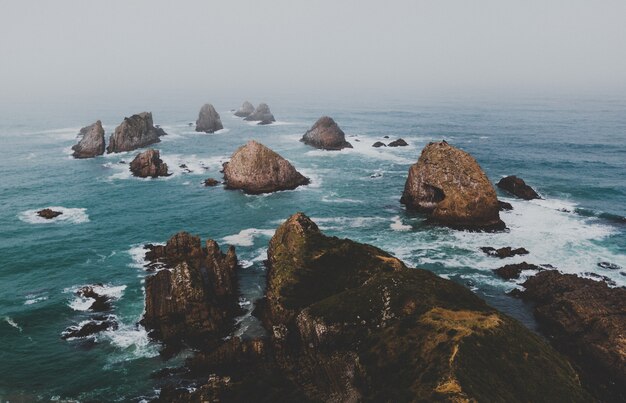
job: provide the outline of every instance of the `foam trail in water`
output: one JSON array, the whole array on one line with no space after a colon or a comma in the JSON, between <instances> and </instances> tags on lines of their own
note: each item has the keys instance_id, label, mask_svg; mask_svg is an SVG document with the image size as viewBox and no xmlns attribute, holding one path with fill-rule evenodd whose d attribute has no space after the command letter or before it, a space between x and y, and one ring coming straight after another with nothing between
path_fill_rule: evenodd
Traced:
<instances>
[{"instance_id":1,"label":"foam trail in water","mask_svg":"<svg viewBox=\"0 0 626 403\"><path fill-rule=\"evenodd\" d=\"M105 295L111 299L116 300L122 297L124 290L128 287L125 285L116 286L106 285L95 285L91 286L96 294L101 295ZM73 300L69 302L68 306L74 310L79 311L84 311L88 310L91 306L95 299L91 298L87 298L77 295ZM70 292L75 293L80 287L66 288L63 292Z\"/></svg>"},{"instance_id":2,"label":"foam trail in water","mask_svg":"<svg viewBox=\"0 0 626 403\"><path fill-rule=\"evenodd\" d=\"M8 316L5 316L5 321L11 326L19 330L19 332L22 332L23 330L13 319Z\"/></svg>"},{"instance_id":3,"label":"foam trail in water","mask_svg":"<svg viewBox=\"0 0 626 403\"><path fill-rule=\"evenodd\" d=\"M271 237L274 235L275 230L269 229L265 229L249 228L241 231L237 234L232 235L222 238L223 242L231 245L238 246L252 246L254 243L254 239L260 236Z\"/></svg>"},{"instance_id":4,"label":"foam trail in water","mask_svg":"<svg viewBox=\"0 0 626 403\"><path fill-rule=\"evenodd\" d=\"M21 221L32 224L41 224L64 223L80 224L81 223L90 222L89 217L86 212L87 208L67 208L59 206L51 206L46 208L63 213L62 214L52 219L48 219L41 217L37 214L38 209L27 210L18 214L18 217Z\"/></svg>"},{"instance_id":5,"label":"foam trail in water","mask_svg":"<svg viewBox=\"0 0 626 403\"><path fill-rule=\"evenodd\" d=\"M395 231L408 231L412 229L412 226L404 224L403 223L400 216L395 216L392 218L392 222L389 227Z\"/></svg>"}]
</instances>

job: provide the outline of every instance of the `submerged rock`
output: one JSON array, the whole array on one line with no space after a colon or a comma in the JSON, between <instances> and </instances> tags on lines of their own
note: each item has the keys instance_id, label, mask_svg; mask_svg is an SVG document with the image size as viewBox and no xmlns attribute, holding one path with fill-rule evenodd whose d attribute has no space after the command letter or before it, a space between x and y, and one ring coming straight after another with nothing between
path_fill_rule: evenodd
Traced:
<instances>
[{"instance_id":1,"label":"submerged rock","mask_svg":"<svg viewBox=\"0 0 626 403\"><path fill-rule=\"evenodd\" d=\"M444 141L437 143L430 143L422 151L421 155L416 164L410 167L403 194L400 202L410 210L415 210L428 214L430 222L460 229L492 231L505 229L505 225L499 217L499 206L494 187L473 157L467 153L454 147Z\"/></svg>"},{"instance_id":2,"label":"submerged rock","mask_svg":"<svg viewBox=\"0 0 626 403\"><path fill-rule=\"evenodd\" d=\"M234 114L235 116L242 117L247 117L253 113L255 109L253 105L249 102L248 101L244 101L242 105Z\"/></svg>"},{"instance_id":3,"label":"submerged rock","mask_svg":"<svg viewBox=\"0 0 626 403\"><path fill-rule=\"evenodd\" d=\"M89 158L104 154L105 148L105 133L100 120L89 126L83 127L80 131L79 136L81 136L80 140L76 145L72 146L73 153L73 157L78 159Z\"/></svg>"},{"instance_id":4,"label":"submerged rock","mask_svg":"<svg viewBox=\"0 0 626 403\"><path fill-rule=\"evenodd\" d=\"M536 303L535 316L541 327L542 332L547 335L555 347L570 357L576 366L582 370L584 383L603 401L626 401L626 312L626 288L611 288L604 282L581 278L571 274L563 274L556 271L544 271L529 279L522 285L526 288L521 297Z\"/></svg>"},{"instance_id":5,"label":"submerged rock","mask_svg":"<svg viewBox=\"0 0 626 403\"><path fill-rule=\"evenodd\" d=\"M124 118L123 122L117 127L111 136L107 148L107 153L114 153L126 151L131 151L152 144L160 142L159 136L167 135L162 129L153 125L152 112L143 112Z\"/></svg>"},{"instance_id":6,"label":"submerged rock","mask_svg":"<svg viewBox=\"0 0 626 403\"><path fill-rule=\"evenodd\" d=\"M408 143L404 140L400 138L401 139L398 139L389 143L388 146L391 147L408 146Z\"/></svg>"},{"instance_id":7,"label":"submerged rock","mask_svg":"<svg viewBox=\"0 0 626 403\"><path fill-rule=\"evenodd\" d=\"M208 239L202 248L200 238L184 232L175 235L163 246L151 246L146 256L152 263L160 262L168 269L161 270L146 279L146 309L142 322L152 337L164 341L166 345L178 346L182 343L197 347L226 335L232 326L234 318L240 311L238 304L238 284L236 275L237 259L234 248L231 246L226 254L222 253L217 242Z\"/></svg>"},{"instance_id":8,"label":"submerged rock","mask_svg":"<svg viewBox=\"0 0 626 403\"><path fill-rule=\"evenodd\" d=\"M53 210L48 208L46 208L41 210L37 211L37 215L43 218L48 219L52 219L58 216L63 214L62 212Z\"/></svg>"},{"instance_id":9,"label":"submerged rock","mask_svg":"<svg viewBox=\"0 0 626 403\"><path fill-rule=\"evenodd\" d=\"M510 203L499 200L498 199L499 210L502 211L508 211L513 210L513 206Z\"/></svg>"},{"instance_id":10,"label":"submerged rock","mask_svg":"<svg viewBox=\"0 0 626 403\"><path fill-rule=\"evenodd\" d=\"M196 122L196 126L195 131L200 132L212 133L219 130L224 129L219 114L215 109L212 104L204 104L199 112L199 116Z\"/></svg>"},{"instance_id":11,"label":"submerged rock","mask_svg":"<svg viewBox=\"0 0 626 403\"><path fill-rule=\"evenodd\" d=\"M344 148L352 148L351 144L345 140L345 134L339 127L333 119L327 116L323 116L317 120L315 124L306 132L300 141L316 148L328 150L340 150Z\"/></svg>"},{"instance_id":12,"label":"submerged rock","mask_svg":"<svg viewBox=\"0 0 626 403\"><path fill-rule=\"evenodd\" d=\"M161 176L169 176L167 164L160 159L160 154L158 150L149 149L137 155L130 164L130 170L134 176L145 178L150 177L155 178Z\"/></svg>"},{"instance_id":13,"label":"submerged rock","mask_svg":"<svg viewBox=\"0 0 626 403\"><path fill-rule=\"evenodd\" d=\"M388 147L382 142L378 141L376 142L371 146L375 148L384 147Z\"/></svg>"},{"instance_id":14,"label":"submerged rock","mask_svg":"<svg viewBox=\"0 0 626 403\"><path fill-rule=\"evenodd\" d=\"M208 178L203 182L204 184L204 186L211 187L217 186L219 183L220 182L213 178Z\"/></svg>"},{"instance_id":15,"label":"submerged rock","mask_svg":"<svg viewBox=\"0 0 626 403\"><path fill-rule=\"evenodd\" d=\"M80 288L76 291L76 295L85 298L93 299L94 301L88 309L95 312L102 312L111 310L112 306L111 303L111 299L108 295L104 294L100 294L95 288L97 286L102 286L102 284L99 284L95 286L90 285L84 286Z\"/></svg>"},{"instance_id":16,"label":"submerged rock","mask_svg":"<svg viewBox=\"0 0 626 403\"><path fill-rule=\"evenodd\" d=\"M232 156L229 162L224 164L224 177L227 189L240 189L249 194L269 193L281 190L290 190L309 183L309 179L305 177L296 170L291 163L267 147L251 139L246 145L239 148Z\"/></svg>"},{"instance_id":17,"label":"submerged rock","mask_svg":"<svg viewBox=\"0 0 626 403\"><path fill-rule=\"evenodd\" d=\"M271 112L268 105L264 103L260 103L256 109L243 120L250 121L261 121L274 122L275 118Z\"/></svg>"},{"instance_id":18,"label":"submerged rock","mask_svg":"<svg viewBox=\"0 0 626 403\"><path fill-rule=\"evenodd\" d=\"M501 258L505 258L512 257L518 255L524 255L529 254L529 251L524 248L518 248L514 249L511 247L504 247L497 249L490 247L481 247L480 249L485 253L490 256Z\"/></svg>"},{"instance_id":19,"label":"submerged rock","mask_svg":"<svg viewBox=\"0 0 626 403\"><path fill-rule=\"evenodd\" d=\"M533 188L527 185L524 180L515 176L508 176L501 179L497 184L498 187L518 197L526 200L539 199L540 197Z\"/></svg>"},{"instance_id":20,"label":"submerged rock","mask_svg":"<svg viewBox=\"0 0 626 403\"><path fill-rule=\"evenodd\" d=\"M62 339L81 338L94 335L103 331L116 330L118 329L117 319L115 315L105 315L103 316L98 316L80 323L81 324L70 326L62 332L61 337Z\"/></svg>"},{"instance_id":21,"label":"submerged rock","mask_svg":"<svg viewBox=\"0 0 626 403\"><path fill-rule=\"evenodd\" d=\"M505 266L493 270L495 274L504 279L509 280L514 279L518 279L522 271L528 270L539 271L546 270L539 266L525 262L521 262L523 263L505 265Z\"/></svg>"}]
</instances>

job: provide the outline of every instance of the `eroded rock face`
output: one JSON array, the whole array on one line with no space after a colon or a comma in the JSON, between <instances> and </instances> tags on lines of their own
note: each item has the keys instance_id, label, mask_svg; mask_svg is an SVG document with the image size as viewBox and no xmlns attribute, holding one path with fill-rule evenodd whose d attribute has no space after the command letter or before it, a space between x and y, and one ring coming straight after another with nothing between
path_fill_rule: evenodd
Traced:
<instances>
[{"instance_id":1,"label":"eroded rock face","mask_svg":"<svg viewBox=\"0 0 626 403\"><path fill-rule=\"evenodd\" d=\"M100 120L89 126L83 127L80 131L79 136L81 136L80 140L76 145L72 146L73 153L73 157L78 159L89 158L104 154L105 148L105 133Z\"/></svg>"},{"instance_id":2,"label":"eroded rock face","mask_svg":"<svg viewBox=\"0 0 626 403\"><path fill-rule=\"evenodd\" d=\"M117 127L111 136L107 148L107 153L113 153L127 151L131 151L152 144L160 142L159 136L167 135L162 129L154 126L151 112L144 112L124 118L123 122Z\"/></svg>"},{"instance_id":3,"label":"eroded rock face","mask_svg":"<svg viewBox=\"0 0 626 403\"><path fill-rule=\"evenodd\" d=\"M276 121L268 105L264 103L260 103L254 111L243 119L249 121L260 121L272 122Z\"/></svg>"},{"instance_id":4,"label":"eroded rock face","mask_svg":"<svg viewBox=\"0 0 626 403\"><path fill-rule=\"evenodd\" d=\"M430 143L423 150L417 163L410 167L401 201L409 210L416 210L428 214L431 222L455 228L463 229L492 231L505 229L505 225L499 218L499 206L494 187L473 157L467 153L454 147L444 141L437 143Z\"/></svg>"},{"instance_id":5,"label":"eroded rock face","mask_svg":"<svg viewBox=\"0 0 626 403\"><path fill-rule=\"evenodd\" d=\"M235 152L228 163L224 164L224 177L227 189L240 189L249 194L269 193L281 190L290 190L309 183L309 179L305 177L296 170L291 163L267 147L255 141L251 140Z\"/></svg>"},{"instance_id":6,"label":"eroded rock face","mask_svg":"<svg viewBox=\"0 0 626 403\"><path fill-rule=\"evenodd\" d=\"M212 104L204 104L199 112L199 116L196 122L196 126L195 131L200 132L212 133L219 130L223 129L223 127L219 113L215 109Z\"/></svg>"},{"instance_id":7,"label":"eroded rock face","mask_svg":"<svg viewBox=\"0 0 626 403\"><path fill-rule=\"evenodd\" d=\"M161 176L169 176L167 164L160 159L160 154L158 150L149 149L137 155L130 164L130 170L134 176L145 178L150 177L155 178Z\"/></svg>"},{"instance_id":8,"label":"eroded rock face","mask_svg":"<svg viewBox=\"0 0 626 403\"><path fill-rule=\"evenodd\" d=\"M340 150L344 148L352 148L351 144L345 140L345 134L339 127L333 119L327 116L323 116L305 133L301 140L303 142L308 145L321 149L330 150Z\"/></svg>"},{"instance_id":9,"label":"eroded rock face","mask_svg":"<svg viewBox=\"0 0 626 403\"><path fill-rule=\"evenodd\" d=\"M237 259L234 248L230 247L226 254L222 253L217 243L212 240L207 240L205 247L201 247L201 238L182 232L173 236L165 246L151 246L146 256L152 263L160 262L165 268L146 279L146 310L143 321L151 336L171 345L187 344L197 346L225 335L231 327L234 318L240 311L238 304L238 284L236 275Z\"/></svg>"},{"instance_id":10,"label":"eroded rock face","mask_svg":"<svg viewBox=\"0 0 626 403\"><path fill-rule=\"evenodd\" d=\"M37 215L43 218L48 219L52 219L58 216L63 214L62 212L51 210L53 209L46 208L41 210L37 211Z\"/></svg>"},{"instance_id":11,"label":"eroded rock face","mask_svg":"<svg viewBox=\"0 0 626 403\"><path fill-rule=\"evenodd\" d=\"M532 187L528 186L523 179L517 177L513 175L501 179L497 184L498 187L518 197L526 200L539 199L541 198Z\"/></svg>"},{"instance_id":12,"label":"eroded rock face","mask_svg":"<svg viewBox=\"0 0 626 403\"><path fill-rule=\"evenodd\" d=\"M555 347L570 357L583 372L583 381L604 401L626 401L626 288L609 288L605 282L581 278L575 275L561 273L552 270L542 272L529 279L522 285L526 288L521 296L536 303L535 316L541 326L541 330L549 337Z\"/></svg>"},{"instance_id":13,"label":"eroded rock face","mask_svg":"<svg viewBox=\"0 0 626 403\"><path fill-rule=\"evenodd\" d=\"M247 117L253 113L255 109L253 105L249 102L248 101L244 101L242 105L234 114L235 116L242 117Z\"/></svg>"}]
</instances>

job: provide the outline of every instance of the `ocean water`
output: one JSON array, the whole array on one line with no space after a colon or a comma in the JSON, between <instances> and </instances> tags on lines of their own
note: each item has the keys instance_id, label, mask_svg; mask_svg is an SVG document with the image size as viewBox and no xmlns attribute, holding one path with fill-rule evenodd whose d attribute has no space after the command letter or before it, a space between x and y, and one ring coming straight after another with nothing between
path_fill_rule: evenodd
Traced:
<instances>
[{"instance_id":1,"label":"ocean water","mask_svg":"<svg viewBox=\"0 0 626 403\"><path fill-rule=\"evenodd\" d=\"M144 309L143 244L164 242L181 229L217 240L223 248L233 244L241 261L241 305L251 311L254 301L263 294L267 243L278 225L293 213L303 210L328 234L370 243L389 251L410 264L465 284L492 304L534 328L530 308L504 294L518 285L499 279L490 271L504 264L522 262L553 265L566 272L605 276L619 286L626 285L626 99L527 99L510 101L478 100L324 102L282 98L250 101L267 101L279 122L268 126L255 126L232 116L231 110L243 100L213 99L226 129L214 134L195 133L190 126L204 100L172 100L166 98L135 104L97 102L76 104L66 101L35 108L30 105L11 105L0 110L0 398L5 399L137 400L154 394L159 382L149 376L154 371L180 362L184 356L165 363L158 355L159 347L137 323ZM520 201L500 192L500 198L513 204L514 211L500 213L510 231L496 234L472 233L426 226L421 215L407 213L399 202L409 166L416 161L423 146L442 139L473 154L493 182L513 173L523 178L543 196L544 200ZM101 118L108 136L125 116L150 109L156 122L170 134L155 146L174 173L170 178L134 179L126 167L136 152L108 155L86 160L73 160L69 154L80 128ZM310 186L258 197L201 185L206 177L221 179L220 164L249 139L255 139L283 155L311 180ZM81 285L99 284L112 297L119 328L86 340L61 340L62 331L89 318L88 303L72 294ZM312 149L297 140L323 114L331 115L343 128L354 147L336 153ZM531 254L502 260L486 256L478 249L482 246L526 247ZM249 312L238 320L237 335L249 336L263 334L259 325ZM47 206L65 213L53 221L42 220L33 213ZM408 147L372 149L374 141L388 142L401 137L409 143ZM599 262L610 262L622 268L612 270L598 267ZM186 173L180 166L185 163L192 172Z\"/></svg>"}]
</instances>

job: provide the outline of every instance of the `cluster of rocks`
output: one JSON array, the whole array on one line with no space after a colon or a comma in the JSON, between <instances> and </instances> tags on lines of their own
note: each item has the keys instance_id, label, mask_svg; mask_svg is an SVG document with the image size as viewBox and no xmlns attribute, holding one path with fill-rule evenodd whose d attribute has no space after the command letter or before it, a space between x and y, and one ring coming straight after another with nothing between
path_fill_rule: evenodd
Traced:
<instances>
[{"instance_id":1,"label":"cluster of rocks","mask_svg":"<svg viewBox=\"0 0 626 403\"><path fill-rule=\"evenodd\" d=\"M243 340L236 338L205 344L186 363L186 376L197 381L192 388L165 384L157 401L256 401L260 395L269 401L492 401L549 401L587 402L592 398L581 386L577 375L565 359L542 339L511 318L498 312L464 287L425 270L408 268L404 263L376 247L324 235L312 220L298 212L279 227L268 245L266 297L257 304L255 311L268 333L268 337ZM208 315L187 315L189 301L198 302L196 290L214 284L200 276L187 275L176 281L170 280L172 274L164 274L168 278L162 287L146 286L147 317L155 300L169 307L167 312L177 312L177 317L193 335L199 330L195 325L201 323L205 332L211 333L216 328L214 319L198 321ZM182 240L176 243L174 265L184 265L193 255L203 260L206 253L198 251L199 241ZM212 303L209 309L227 310L219 303ZM183 287L189 291L172 293L173 287ZM164 269L151 278L170 272Z\"/></svg>"},{"instance_id":2,"label":"cluster of rocks","mask_svg":"<svg viewBox=\"0 0 626 403\"><path fill-rule=\"evenodd\" d=\"M86 300L93 300L87 309L89 316L87 320L83 320L78 324L70 326L61 333L61 339L81 339L92 336L103 331L116 330L118 327L117 317L109 312L112 310L112 298L106 294L102 294L97 291L97 287L102 287L102 284L88 285L79 288L74 294Z\"/></svg>"},{"instance_id":3,"label":"cluster of rocks","mask_svg":"<svg viewBox=\"0 0 626 403\"><path fill-rule=\"evenodd\" d=\"M109 139L109 145L105 147L105 133L100 120L91 125L85 127L80 130L79 135L81 138L77 144L72 147L74 158L91 158L106 153L116 153L126 151L131 151L152 144L159 142L161 136L166 135L165 131L153 124L152 114L149 112L143 112L129 117L125 117L123 121L115 130Z\"/></svg>"},{"instance_id":4,"label":"cluster of rocks","mask_svg":"<svg viewBox=\"0 0 626 403\"><path fill-rule=\"evenodd\" d=\"M371 146L375 148L386 147L393 147L408 146L408 144L404 139L400 138L398 139L393 141L386 145L386 144L380 141L375 142L375 143Z\"/></svg>"},{"instance_id":5,"label":"cluster of rocks","mask_svg":"<svg viewBox=\"0 0 626 403\"><path fill-rule=\"evenodd\" d=\"M256 121L258 125L266 125L275 122L275 118L271 112L269 106L265 103L261 103L255 108L249 101L244 101L243 105L233 114L239 117L243 117L245 121Z\"/></svg>"}]
</instances>

